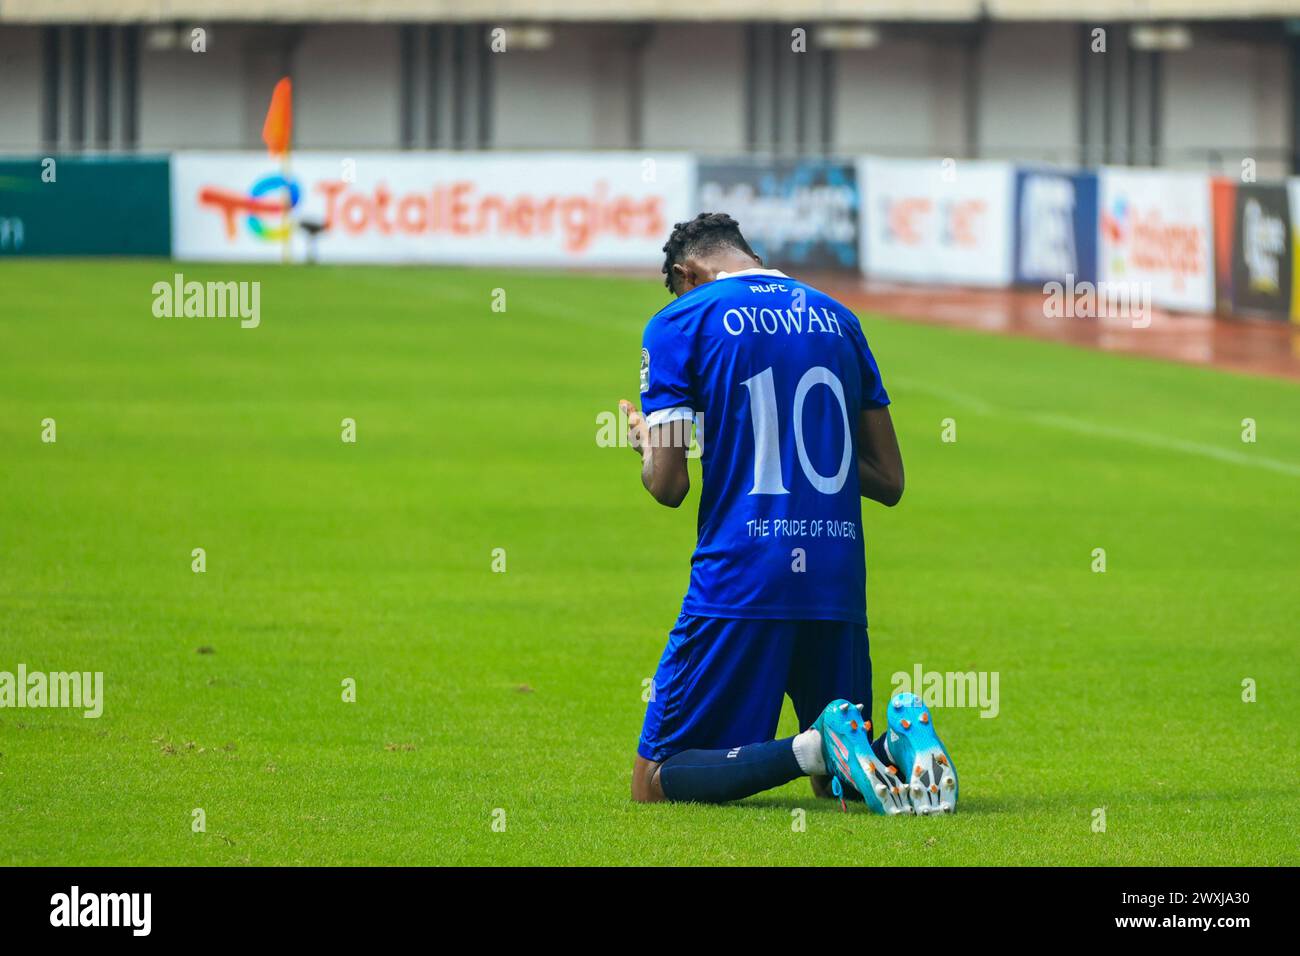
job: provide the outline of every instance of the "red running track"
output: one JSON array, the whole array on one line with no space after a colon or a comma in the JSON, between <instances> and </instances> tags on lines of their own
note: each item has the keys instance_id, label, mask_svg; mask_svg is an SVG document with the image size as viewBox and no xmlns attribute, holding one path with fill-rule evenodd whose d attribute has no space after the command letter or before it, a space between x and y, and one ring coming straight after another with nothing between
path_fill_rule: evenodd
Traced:
<instances>
[{"instance_id":1,"label":"red running track","mask_svg":"<svg viewBox=\"0 0 1300 956\"><path fill-rule=\"evenodd\" d=\"M915 286L860 280L830 274L817 276L800 276L859 313L876 312L930 323L1060 342L1097 349L1218 368L1241 373L1300 380L1300 325L1277 320L1218 317L1172 313L1153 306L1148 328L1134 328L1131 319L1047 317L1043 292L1030 289L994 290Z\"/></svg>"}]
</instances>

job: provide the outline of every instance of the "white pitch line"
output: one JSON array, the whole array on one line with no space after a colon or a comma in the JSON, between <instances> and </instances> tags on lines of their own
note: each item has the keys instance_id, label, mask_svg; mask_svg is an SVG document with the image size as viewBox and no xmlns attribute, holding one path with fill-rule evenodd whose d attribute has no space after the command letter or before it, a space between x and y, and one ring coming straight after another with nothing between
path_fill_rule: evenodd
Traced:
<instances>
[{"instance_id":1,"label":"white pitch line","mask_svg":"<svg viewBox=\"0 0 1300 956\"><path fill-rule=\"evenodd\" d=\"M887 386L899 386L905 390L913 390L967 407L979 414L994 415L1006 415L1006 412L997 408L983 399L965 392L934 386L911 379L890 377Z\"/></svg>"},{"instance_id":2,"label":"white pitch line","mask_svg":"<svg viewBox=\"0 0 1300 956\"><path fill-rule=\"evenodd\" d=\"M1272 471L1294 477L1300 477L1300 465L1263 456L1228 450L1217 446L1150 433L1116 428L1060 415L1042 414L1032 414L1020 416L1030 422L1097 437L1104 437L1155 448L1186 453L1238 465Z\"/></svg>"},{"instance_id":3,"label":"white pitch line","mask_svg":"<svg viewBox=\"0 0 1300 956\"><path fill-rule=\"evenodd\" d=\"M970 409L978 414L1021 420L1047 427L1154 448L1183 453L1237 465L1271 471L1293 477L1300 477L1300 465L1264 456L1235 451L1208 444L1146 432L1113 427L1063 415L1046 413L1021 413L999 408L979 397L953 389L938 387L908 379L895 379L896 383L904 390L911 389Z\"/></svg>"}]
</instances>

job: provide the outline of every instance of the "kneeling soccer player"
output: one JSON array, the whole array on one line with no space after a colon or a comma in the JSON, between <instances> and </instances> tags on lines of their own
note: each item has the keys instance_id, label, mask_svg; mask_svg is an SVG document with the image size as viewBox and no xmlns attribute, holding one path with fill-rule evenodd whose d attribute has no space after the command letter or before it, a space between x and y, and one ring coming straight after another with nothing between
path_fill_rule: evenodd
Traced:
<instances>
[{"instance_id":1,"label":"kneeling soccer player","mask_svg":"<svg viewBox=\"0 0 1300 956\"><path fill-rule=\"evenodd\" d=\"M676 298L646 326L641 357L641 413L624 400L630 443L641 457L643 485L658 502L676 508L688 493L687 449L692 421L702 449L703 485L689 589L655 676L633 773L634 800L720 802L739 799L807 775L818 792L860 799L881 814L951 812L956 806L958 778L921 699L900 693L888 706L888 732L873 739L861 497L893 507L903 495L903 466L880 373L856 317L841 304L808 285L762 266L731 217L714 212L677 225L664 248L666 284ZM787 693L805 732L784 740L772 740Z\"/></svg>"}]
</instances>

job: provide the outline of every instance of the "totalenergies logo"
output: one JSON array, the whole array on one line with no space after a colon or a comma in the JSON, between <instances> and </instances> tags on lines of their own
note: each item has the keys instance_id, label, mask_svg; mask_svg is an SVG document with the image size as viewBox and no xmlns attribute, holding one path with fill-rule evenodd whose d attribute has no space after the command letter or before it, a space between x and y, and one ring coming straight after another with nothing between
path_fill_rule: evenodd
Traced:
<instances>
[{"instance_id":1,"label":"totalenergies logo","mask_svg":"<svg viewBox=\"0 0 1300 956\"><path fill-rule=\"evenodd\" d=\"M425 186L391 188L384 180L363 188L342 180L320 180L313 187L325 206L324 228L348 237L418 237L442 234L456 239L507 238L558 240L567 253L584 253L597 238L636 239L659 237L666 225L661 195L637 196L615 192L607 181L597 180L584 191L504 192L467 179L438 182Z\"/></svg>"},{"instance_id":2,"label":"totalenergies logo","mask_svg":"<svg viewBox=\"0 0 1300 956\"><path fill-rule=\"evenodd\" d=\"M301 191L299 183L278 173L274 173L257 180L245 195L217 187L203 187L198 195L200 205L218 209L224 216L227 238L232 241L236 238L238 217L245 214L247 228L257 238L269 241L284 241L292 230L286 214L300 203ZM278 221L263 219L264 215L268 217L275 216Z\"/></svg>"},{"instance_id":3,"label":"totalenergies logo","mask_svg":"<svg viewBox=\"0 0 1300 956\"><path fill-rule=\"evenodd\" d=\"M466 240L500 238L554 240L569 254L582 254L601 238L621 240L656 238L667 224L661 195L630 195L618 191L603 179L577 190L501 191L464 179L424 184L417 182L393 186L382 180L364 187L343 179L320 179L309 182L310 197L319 203L323 214L320 226L325 233L345 239L416 239L437 235ZM282 240L289 234L284 216L306 198L298 182L275 173L258 180L246 194L210 185L199 190L199 204L223 213L227 240L236 242L240 217L254 236L266 240Z\"/></svg>"}]
</instances>

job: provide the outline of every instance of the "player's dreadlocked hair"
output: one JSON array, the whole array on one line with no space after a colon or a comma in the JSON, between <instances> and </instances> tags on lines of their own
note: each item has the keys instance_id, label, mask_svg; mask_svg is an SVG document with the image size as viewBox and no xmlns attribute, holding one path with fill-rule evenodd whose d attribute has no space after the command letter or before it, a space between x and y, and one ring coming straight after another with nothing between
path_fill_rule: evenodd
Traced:
<instances>
[{"instance_id":1,"label":"player's dreadlocked hair","mask_svg":"<svg viewBox=\"0 0 1300 956\"><path fill-rule=\"evenodd\" d=\"M665 285L669 291L675 293L672 267L690 255L699 255L721 248L732 247L758 259L740 231L738 222L727 213L701 213L691 220L676 223L668 240L663 247L665 262L662 270L665 275Z\"/></svg>"}]
</instances>

